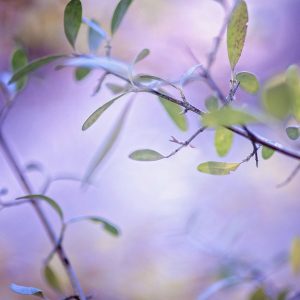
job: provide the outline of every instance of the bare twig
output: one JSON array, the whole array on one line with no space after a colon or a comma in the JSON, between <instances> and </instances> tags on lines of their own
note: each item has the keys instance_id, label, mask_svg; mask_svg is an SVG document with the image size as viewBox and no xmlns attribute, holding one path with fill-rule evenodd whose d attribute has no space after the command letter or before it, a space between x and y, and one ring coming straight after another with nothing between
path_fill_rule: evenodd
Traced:
<instances>
[{"instance_id":1,"label":"bare twig","mask_svg":"<svg viewBox=\"0 0 300 300\"><path fill-rule=\"evenodd\" d=\"M283 187L291 182L296 176L300 171L300 164L298 164L294 170L292 172L287 178L286 180L276 186L279 188Z\"/></svg>"}]
</instances>

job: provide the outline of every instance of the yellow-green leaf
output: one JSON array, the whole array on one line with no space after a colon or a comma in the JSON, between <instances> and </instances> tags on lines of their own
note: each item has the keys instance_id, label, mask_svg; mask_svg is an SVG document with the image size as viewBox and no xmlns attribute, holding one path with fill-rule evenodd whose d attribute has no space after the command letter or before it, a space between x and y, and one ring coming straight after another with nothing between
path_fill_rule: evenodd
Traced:
<instances>
[{"instance_id":1,"label":"yellow-green leaf","mask_svg":"<svg viewBox=\"0 0 300 300\"><path fill-rule=\"evenodd\" d=\"M262 158L266 160L272 157L275 152L274 150L265 146L263 146L262 149Z\"/></svg>"},{"instance_id":2,"label":"yellow-green leaf","mask_svg":"<svg viewBox=\"0 0 300 300\"><path fill-rule=\"evenodd\" d=\"M210 162L203 163L201 164L197 167L198 171L209 174L214 175L228 175L232 172L236 170L240 165L240 163L228 163L220 162L208 161Z\"/></svg>"},{"instance_id":3,"label":"yellow-green leaf","mask_svg":"<svg viewBox=\"0 0 300 300\"><path fill-rule=\"evenodd\" d=\"M269 300L269 298L266 294L263 288L259 288L253 292L250 296L249 299L252 300Z\"/></svg>"},{"instance_id":4,"label":"yellow-green leaf","mask_svg":"<svg viewBox=\"0 0 300 300\"><path fill-rule=\"evenodd\" d=\"M286 74L286 81L290 88L291 92L293 96L292 107L292 113L298 122L299 120L300 122L300 84L299 67L295 65L292 65L287 69Z\"/></svg>"},{"instance_id":5,"label":"yellow-green leaf","mask_svg":"<svg viewBox=\"0 0 300 300\"><path fill-rule=\"evenodd\" d=\"M296 274L300 273L300 237L297 237L293 239L290 251L290 262L293 272Z\"/></svg>"},{"instance_id":6,"label":"yellow-green leaf","mask_svg":"<svg viewBox=\"0 0 300 300\"><path fill-rule=\"evenodd\" d=\"M217 152L220 157L223 157L227 155L230 150L232 146L233 140L233 132L223 127L219 127L216 129L215 136L215 147Z\"/></svg>"},{"instance_id":7,"label":"yellow-green leaf","mask_svg":"<svg viewBox=\"0 0 300 300\"><path fill-rule=\"evenodd\" d=\"M148 149L144 149L140 150L137 150L130 154L129 157L134 160L141 161L155 161L160 160L165 158L164 156L156 151Z\"/></svg>"},{"instance_id":8,"label":"yellow-green leaf","mask_svg":"<svg viewBox=\"0 0 300 300\"><path fill-rule=\"evenodd\" d=\"M258 92L259 88L259 83L257 78L253 73L247 72L240 72L236 74L236 78L239 82L240 83L240 87L246 91L247 92L252 94L256 94Z\"/></svg>"},{"instance_id":9,"label":"yellow-green leaf","mask_svg":"<svg viewBox=\"0 0 300 300\"><path fill-rule=\"evenodd\" d=\"M205 106L209 112L212 112L218 110L219 106L219 102L217 97L213 96L208 96L210 97L206 98L205 102Z\"/></svg>"},{"instance_id":10,"label":"yellow-green leaf","mask_svg":"<svg viewBox=\"0 0 300 300\"><path fill-rule=\"evenodd\" d=\"M71 0L67 5L64 12L64 28L65 34L69 42L74 49L75 46L75 42L81 25L82 19L82 5L80 0Z\"/></svg>"},{"instance_id":11,"label":"yellow-green leaf","mask_svg":"<svg viewBox=\"0 0 300 300\"><path fill-rule=\"evenodd\" d=\"M133 0L121 0L118 4L114 12L111 23L111 31L112 35L116 32L122 21L122 20L126 13Z\"/></svg>"},{"instance_id":12,"label":"yellow-green leaf","mask_svg":"<svg viewBox=\"0 0 300 300\"><path fill-rule=\"evenodd\" d=\"M49 286L55 290L59 292L62 292L62 288L60 282L60 281L57 275L49 265L47 265L44 267L43 274L45 279Z\"/></svg>"},{"instance_id":13,"label":"yellow-green leaf","mask_svg":"<svg viewBox=\"0 0 300 300\"><path fill-rule=\"evenodd\" d=\"M228 55L232 71L234 70L237 63L241 55L244 45L246 37L247 32L248 16L248 12L246 2L243 0L239 0L236 5L232 12L227 28L227 47Z\"/></svg>"},{"instance_id":14,"label":"yellow-green leaf","mask_svg":"<svg viewBox=\"0 0 300 300\"><path fill-rule=\"evenodd\" d=\"M188 128L187 120L185 115L182 112L182 108L178 105L167 100L162 98L159 98L160 102L163 106L166 111L170 117L177 126L177 127L183 131L186 131Z\"/></svg>"}]
</instances>

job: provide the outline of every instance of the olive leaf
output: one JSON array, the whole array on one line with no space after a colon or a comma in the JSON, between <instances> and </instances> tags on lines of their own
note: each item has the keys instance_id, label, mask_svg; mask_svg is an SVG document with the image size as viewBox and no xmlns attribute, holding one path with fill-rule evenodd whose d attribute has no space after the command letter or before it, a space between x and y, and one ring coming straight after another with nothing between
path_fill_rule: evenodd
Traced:
<instances>
[{"instance_id":1,"label":"olive leaf","mask_svg":"<svg viewBox=\"0 0 300 300\"><path fill-rule=\"evenodd\" d=\"M119 27L129 7L133 1L134 0L121 0L118 4L114 12L111 23L111 32L113 36Z\"/></svg>"},{"instance_id":2,"label":"olive leaf","mask_svg":"<svg viewBox=\"0 0 300 300\"><path fill-rule=\"evenodd\" d=\"M149 149L140 149L142 150L137 150L131 153L129 156L132 160L141 161L155 161L160 160L165 158L166 157L156 151Z\"/></svg>"},{"instance_id":3,"label":"olive leaf","mask_svg":"<svg viewBox=\"0 0 300 300\"><path fill-rule=\"evenodd\" d=\"M228 175L232 172L236 170L240 165L240 163L230 163L218 162L210 161L200 164L197 168L197 170L203 173L205 173L213 175Z\"/></svg>"}]
</instances>

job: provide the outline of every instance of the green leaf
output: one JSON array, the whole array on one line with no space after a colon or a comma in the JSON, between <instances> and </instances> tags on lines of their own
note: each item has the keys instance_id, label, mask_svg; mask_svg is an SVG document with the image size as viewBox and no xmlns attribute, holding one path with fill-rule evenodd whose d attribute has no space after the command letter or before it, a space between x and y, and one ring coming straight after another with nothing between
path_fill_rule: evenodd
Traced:
<instances>
[{"instance_id":1,"label":"green leaf","mask_svg":"<svg viewBox=\"0 0 300 300\"><path fill-rule=\"evenodd\" d=\"M148 49L143 49L137 56L134 61L133 64L135 64L141 61L145 58L150 54L150 50Z\"/></svg>"},{"instance_id":2,"label":"green leaf","mask_svg":"<svg viewBox=\"0 0 300 300\"><path fill-rule=\"evenodd\" d=\"M220 157L223 157L227 155L232 146L233 140L233 132L223 127L219 127L216 129L215 136L215 147L217 152Z\"/></svg>"},{"instance_id":3,"label":"green leaf","mask_svg":"<svg viewBox=\"0 0 300 300\"><path fill-rule=\"evenodd\" d=\"M105 158L111 150L115 144L123 128L128 114L132 103L132 101L130 101L126 106L122 113L121 113L114 126L108 137L108 140L102 145L101 146L99 150L94 157L89 167L88 168L83 180L85 184L86 183L90 181L90 179Z\"/></svg>"},{"instance_id":4,"label":"green leaf","mask_svg":"<svg viewBox=\"0 0 300 300\"><path fill-rule=\"evenodd\" d=\"M218 110L219 106L219 102L217 97L213 96L209 96L205 101L205 106L209 112L212 112Z\"/></svg>"},{"instance_id":5,"label":"green leaf","mask_svg":"<svg viewBox=\"0 0 300 300\"><path fill-rule=\"evenodd\" d=\"M45 279L49 286L55 290L59 292L62 292L62 289L59 278L58 277L51 267L48 265L47 264L44 268L43 273Z\"/></svg>"},{"instance_id":6,"label":"green leaf","mask_svg":"<svg viewBox=\"0 0 300 300\"><path fill-rule=\"evenodd\" d=\"M15 50L12 56L11 63L12 69L14 73L16 72L28 64L28 60L27 55L24 49L20 48L19 48ZM24 77L22 78L16 82L16 86L17 90L18 91L22 90L25 86L28 78Z\"/></svg>"},{"instance_id":7,"label":"green leaf","mask_svg":"<svg viewBox=\"0 0 300 300\"><path fill-rule=\"evenodd\" d=\"M13 283L13 284L10 285L10 289L14 292L18 294L23 295L36 296L40 298L45 299L44 295L43 294L42 290L38 289L34 287L29 287L17 285Z\"/></svg>"},{"instance_id":8,"label":"green leaf","mask_svg":"<svg viewBox=\"0 0 300 300\"><path fill-rule=\"evenodd\" d=\"M127 86L122 86L117 84L111 83L106 83L106 87L114 94L119 94L125 91L126 87Z\"/></svg>"},{"instance_id":9,"label":"green leaf","mask_svg":"<svg viewBox=\"0 0 300 300\"><path fill-rule=\"evenodd\" d=\"M236 81L237 79L240 83L240 87L250 94L255 94L258 92L259 88L259 83L257 78L253 73L247 72L240 72L236 74Z\"/></svg>"},{"instance_id":10,"label":"green leaf","mask_svg":"<svg viewBox=\"0 0 300 300\"><path fill-rule=\"evenodd\" d=\"M48 56L40 58L31 62L17 71L18 72L15 72L9 82L9 84L13 83L18 81L27 75L33 72L41 67L54 61L60 58L65 57L64 55L56 55L52 56Z\"/></svg>"},{"instance_id":11,"label":"green leaf","mask_svg":"<svg viewBox=\"0 0 300 300\"><path fill-rule=\"evenodd\" d=\"M67 5L64 12L64 29L66 37L69 42L74 49L75 46L75 42L81 25L82 19L82 5L80 0L71 0Z\"/></svg>"},{"instance_id":12,"label":"green leaf","mask_svg":"<svg viewBox=\"0 0 300 300\"><path fill-rule=\"evenodd\" d=\"M262 149L262 158L266 160L272 157L275 152L274 150L265 146L263 146Z\"/></svg>"},{"instance_id":13,"label":"green leaf","mask_svg":"<svg viewBox=\"0 0 300 300\"><path fill-rule=\"evenodd\" d=\"M187 131L188 128L186 116L182 113L182 110L180 106L167 100L160 97L159 98L160 102L163 106L166 111L170 117L177 126L177 127L183 131Z\"/></svg>"},{"instance_id":14,"label":"green leaf","mask_svg":"<svg viewBox=\"0 0 300 300\"><path fill-rule=\"evenodd\" d=\"M269 300L269 298L266 294L263 288L259 288L253 292L250 296L249 299L252 300Z\"/></svg>"},{"instance_id":15,"label":"green leaf","mask_svg":"<svg viewBox=\"0 0 300 300\"><path fill-rule=\"evenodd\" d=\"M83 19L85 23L89 26L88 33L88 40L89 50L93 53L97 52L97 51L99 48L103 39L106 39L106 32L101 28L99 23L95 20L94 19L90 20Z\"/></svg>"},{"instance_id":16,"label":"green leaf","mask_svg":"<svg viewBox=\"0 0 300 300\"><path fill-rule=\"evenodd\" d=\"M198 171L209 174L214 175L228 175L232 172L236 170L240 165L240 163L228 163L220 162L208 161L210 162L203 163L201 164L197 167Z\"/></svg>"},{"instance_id":17,"label":"green leaf","mask_svg":"<svg viewBox=\"0 0 300 300\"><path fill-rule=\"evenodd\" d=\"M297 237L293 239L290 251L290 264L294 273L299 275L300 271L300 238L298 237Z\"/></svg>"},{"instance_id":18,"label":"green leaf","mask_svg":"<svg viewBox=\"0 0 300 300\"><path fill-rule=\"evenodd\" d=\"M283 290L279 292L276 298L276 300L286 300L289 293L289 290L287 289L283 289Z\"/></svg>"},{"instance_id":19,"label":"green leaf","mask_svg":"<svg viewBox=\"0 0 300 300\"><path fill-rule=\"evenodd\" d=\"M292 112L297 121L300 121L300 84L299 67L295 65L292 65L287 69L286 74L286 81L290 88L293 97L292 104Z\"/></svg>"},{"instance_id":20,"label":"green leaf","mask_svg":"<svg viewBox=\"0 0 300 300\"><path fill-rule=\"evenodd\" d=\"M236 5L232 12L227 28L227 47L228 55L232 71L234 70L237 63L241 55L244 45L246 37L247 32L248 16L248 12L246 2L243 0L239 0Z\"/></svg>"},{"instance_id":21,"label":"green leaf","mask_svg":"<svg viewBox=\"0 0 300 300\"><path fill-rule=\"evenodd\" d=\"M118 4L114 12L111 23L111 31L112 35L116 32L120 25L122 21L122 20L126 13L133 0L121 0Z\"/></svg>"},{"instance_id":22,"label":"green leaf","mask_svg":"<svg viewBox=\"0 0 300 300\"><path fill-rule=\"evenodd\" d=\"M72 219L68 221L68 223L72 223L84 221L89 221L98 224L102 224L104 229L105 230L109 233L114 236L119 236L120 234L120 229L116 226L110 222L100 217L96 216L83 216L81 217L77 217Z\"/></svg>"},{"instance_id":23,"label":"green leaf","mask_svg":"<svg viewBox=\"0 0 300 300\"><path fill-rule=\"evenodd\" d=\"M81 81L82 80L87 76L88 76L91 71L91 69L87 68L76 68L75 73L75 78L77 81Z\"/></svg>"},{"instance_id":24,"label":"green leaf","mask_svg":"<svg viewBox=\"0 0 300 300\"><path fill-rule=\"evenodd\" d=\"M292 109L293 103L293 99L292 94L290 88L285 79L285 76L281 75L277 75L269 80L264 86L262 95L262 99L265 110L270 114L275 117L279 119L283 119L289 115Z\"/></svg>"},{"instance_id":25,"label":"green leaf","mask_svg":"<svg viewBox=\"0 0 300 300\"><path fill-rule=\"evenodd\" d=\"M253 116L243 111L234 109L230 107L226 106L227 107L224 107L219 110L210 112L203 115L202 120L203 125L209 127L227 126L236 125L242 125L250 123L255 123L259 121Z\"/></svg>"},{"instance_id":26,"label":"green leaf","mask_svg":"<svg viewBox=\"0 0 300 300\"><path fill-rule=\"evenodd\" d=\"M153 150L147 149L143 149L141 150L137 150L130 154L129 157L134 160L139 161L155 161L160 160L165 158L164 156L157 152Z\"/></svg>"},{"instance_id":27,"label":"green leaf","mask_svg":"<svg viewBox=\"0 0 300 300\"><path fill-rule=\"evenodd\" d=\"M286 128L286 132L289 138L293 140L297 140L298 139L300 135L300 131L299 127L291 126Z\"/></svg>"},{"instance_id":28,"label":"green leaf","mask_svg":"<svg viewBox=\"0 0 300 300\"><path fill-rule=\"evenodd\" d=\"M128 93L122 93L122 94L114 98L103 105L91 114L88 118L84 123L82 127L83 132L84 131L91 127L98 119L102 114L105 111L117 100L126 94Z\"/></svg>"},{"instance_id":29,"label":"green leaf","mask_svg":"<svg viewBox=\"0 0 300 300\"><path fill-rule=\"evenodd\" d=\"M62 221L63 219L63 212L59 205L52 199L51 198L41 194L31 194L29 195L28 195L16 198L17 200L26 199L38 199L42 200L46 202L56 211Z\"/></svg>"}]
</instances>

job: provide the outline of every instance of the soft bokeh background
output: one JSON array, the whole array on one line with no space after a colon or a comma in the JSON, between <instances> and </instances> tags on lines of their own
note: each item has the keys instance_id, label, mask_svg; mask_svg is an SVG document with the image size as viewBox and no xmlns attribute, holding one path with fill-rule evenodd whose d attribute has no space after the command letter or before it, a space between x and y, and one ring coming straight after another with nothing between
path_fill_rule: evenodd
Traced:
<instances>
[{"instance_id":1,"label":"soft bokeh background","mask_svg":"<svg viewBox=\"0 0 300 300\"><path fill-rule=\"evenodd\" d=\"M258 170L252 160L230 176L216 177L198 173L195 166L207 160L219 160L213 146L213 132L204 133L193 144L196 148L186 148L170 159L154 163L138 163L128 159L128 153L141 148L151 148L167 154L177 146L168 141L171 135L183 141L199 126L198 119L189 114L189 133L179 132L153 95L139 95L134 103L119 141L94 177L94 185L84 191L77 182L61 181L52 184L47 194L59 202L68 218L85 214L101 215L122 228L122 236L115 239L94 225L85 223L73 225L67 232L65 246L86 290L97 299L146 299L195 299L225 272L246 272L243 266L258 268L268 275L267 281L276 289L299 287L299 278L293 275L287 263L278 263L277 255L287 254L292 239L300 233L299 177L283 189L275 188L294 168L295 162L277 154L269 161L261 161ZM109 132L126 101L121 101L108 111L95 126L86 132L81 131L81 124L91 112L111 97L110 92L104 89L95 97L90 97L100 74L95 72L83 82L75 83L71 69L56 72L52 65L34 74L26 90L20 95L3 128L3 132L22 165L32 161L40 163L50 176L69 175L82 177L95 153L107 138ZM223 21L222 7L212 0L140 0L134 2L113 41L113 56L130 62L142 48L151 48L151 56L138 65L138 70L171 79L177 78L194 63L187 50L188 45L203 62ZM299 21L300 2L296 0L248 0L250 19L247 43L238 69L255 72L262 82L275 73L300 60ZM62 28L63 10L67 1L53 0L0 0L0 66L2 72L8 68L10 55L17 41L25 45L32 59L45 54L70 52ZM22 299L9 292L8 285L12 282L44 288L54 298L40 275L42 262L52 247L31 207L20 206L0 212L0 295L2 299ZM96 18L108 30L111 16L117 1L83 0L84 16ZM2 155L0 155L0 187L7 187L9 192L4 199L9 200L23 194ZM225 93L228 89L229 65L223 43L212 72ZM211 296L213 299L245 299L255 284L249 282ZM200 107L210 92L203 82L197 82L187 86L187 98ZM251 143L235 136L234 146L226 161L240 161L251 152ZM285 139L283 130L274 125L273 129L255 128L291 147L300 146ZM239 92L237 102L256 111L260 109L259 98ZM43 183L44 175L31 171L28 175L37 193ZM77 44L81 52L87 51L86 30L83 25ZM53 266L60 274L68 289L67 280L58 261L54 260ZM56 216L45 206L54 223L58 224ZM107 82L115 81L108 77Z\"/></svg>"}]
</instances>

